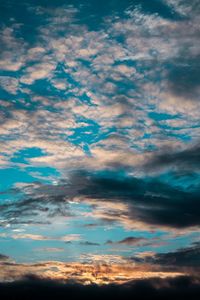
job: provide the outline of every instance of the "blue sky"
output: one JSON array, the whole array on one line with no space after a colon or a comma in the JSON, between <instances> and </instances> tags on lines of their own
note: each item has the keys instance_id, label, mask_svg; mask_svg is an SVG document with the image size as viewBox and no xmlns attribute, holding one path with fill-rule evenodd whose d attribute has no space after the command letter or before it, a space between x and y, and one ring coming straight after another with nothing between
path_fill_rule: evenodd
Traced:
<instances>
[{"instance_id":1,"label":"blue sky","mask_svg":"<svg viewBox=\"0 0 200 300\"><path fill-rule=\"evenodd\" d=\"M98 259L136 261L150 255L153 266L159 255L179 255L179 250L199 248L199 233L200 210L199 193L200 181L199 132L200 123L199 112L200 79L199 56L200 51L199 34L199 1L166 0L104 1L60 1L28 0L20 1L10 0L0 4L0 159L0 253L16 263L36 263L40 261L83 262Z\"/></svg>"}]
</instances>

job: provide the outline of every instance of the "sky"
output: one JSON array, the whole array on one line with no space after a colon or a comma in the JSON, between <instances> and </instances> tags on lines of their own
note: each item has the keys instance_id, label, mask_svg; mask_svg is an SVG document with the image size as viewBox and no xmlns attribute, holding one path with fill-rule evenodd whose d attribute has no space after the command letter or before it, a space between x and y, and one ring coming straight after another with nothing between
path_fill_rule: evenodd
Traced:
<instances>
[{"instance_id":1,"label":"sky","mask_svg":"<svg viewBox=\"0 0 200 300\"><path fill-rule=\"evenodd\" d=\"M156 277L163 278L198 274L200 264L200 240L199 236L200 214L200 50L200 0L100 0L48 0L6 0L0 2L0 201L0 282L20 280L31 273L42 279L71 280L83 284L125 283L130 280Z\"/></svg>"}]
</instances>

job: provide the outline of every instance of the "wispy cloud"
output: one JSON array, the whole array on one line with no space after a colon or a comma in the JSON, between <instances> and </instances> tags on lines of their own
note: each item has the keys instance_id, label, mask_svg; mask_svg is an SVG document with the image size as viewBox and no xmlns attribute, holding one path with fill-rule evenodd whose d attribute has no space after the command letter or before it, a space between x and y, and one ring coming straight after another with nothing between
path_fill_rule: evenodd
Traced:
<instances>
[{"instance_id":1,"label":"wispy cloud","mask_svg":"<svg viewBox=\"0 0 200 300\"><path fill-rule=\"evenodd\" d=\"M22 233L15 233L17 234L9 235L5 236L5 235L2 237L10 237L14 239L27 239L39 241L60 241L67 242L76 241L81 239L81 236L78 234L71 234L59 237L60 236L45 236L36 234Z\"/></svg>"}]
</instances>

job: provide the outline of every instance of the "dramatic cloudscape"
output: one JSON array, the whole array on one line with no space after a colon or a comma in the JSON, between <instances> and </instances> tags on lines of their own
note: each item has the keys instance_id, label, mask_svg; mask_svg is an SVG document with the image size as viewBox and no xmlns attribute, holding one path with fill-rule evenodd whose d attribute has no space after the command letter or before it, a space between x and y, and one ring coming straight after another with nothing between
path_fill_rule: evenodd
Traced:
<instances>
[{"instance_id":1,"label":"dramatic cloudscape","mask_svg":"<svg viewBox=\"0 0 200 300\"><path fill-rule=\"evenodd\" d=\"M12 292L20 297L29 297L36 287L42 292L33 296L43 298L50 285L61 298L67 293L74 295L74 289L87 296L103 298L105 294L122 295L140 295L145 298L151 291L153 300L174 295L182 298L186 296L191 299L200 291L200 236L200 16L200 0L194 0L48 0L6 0L0 2L0 289L7 300ZM19 292L26 284L30 292L28 296Z\"/></svg>"}]
</instances>

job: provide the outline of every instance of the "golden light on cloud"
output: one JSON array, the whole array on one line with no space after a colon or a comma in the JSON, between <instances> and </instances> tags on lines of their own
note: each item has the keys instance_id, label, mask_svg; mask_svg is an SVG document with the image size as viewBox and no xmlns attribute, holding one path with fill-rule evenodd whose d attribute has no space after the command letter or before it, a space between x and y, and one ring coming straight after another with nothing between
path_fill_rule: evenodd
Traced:
<instances>
[{"instance_id":1,"label":"golden light on cloud","mask_svg":"<svg viewBox=\"0 0 200 300\"><path fill-rule=\"evenodd\" d=\"M84 285L93 284L98 284L98 285L114 283L117 284L122 284L133 280L140 279L145 279L158 277L161 278L174 277L178 276L185 275L184 273L176 272L167 272L159 270L159 268L156 268L149 265L140 265L136 266L135 264L127 262L119 263L110 263L112 264L95 262L93 263L67 263L52 261L48 262L44 262L32 264L20 264L4 262L0 262L0 281L12 281L21 279L31 274L37 276L42 279L49 279L56 280L64 282L73 281Z\"/></svg>"}]
</instances>

